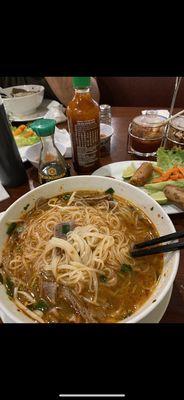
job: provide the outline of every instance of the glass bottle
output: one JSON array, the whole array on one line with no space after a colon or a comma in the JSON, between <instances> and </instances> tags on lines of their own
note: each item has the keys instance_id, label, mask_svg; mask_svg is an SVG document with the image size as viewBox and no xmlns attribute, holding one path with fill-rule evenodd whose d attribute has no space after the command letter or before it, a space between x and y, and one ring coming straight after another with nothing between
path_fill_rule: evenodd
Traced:
<instances>
[{"instance_id":1,"label":"glass bottle","mask_svg":"<svg viewBox=\"0 0 184 400\"><path fill-rule=\"evenodd\" d=\"M40 137L42 146L41 148L38 172L40 184L46 183L60 178L63 178L69 175L69 172L67 164L64 158L58 149L56 145L54 140L54 136L56 121L53 119L39 119L31 124L30 126L36 133Z\"/></svg>"},{"instance_id":2,"label":"glass bottle","mask_svg":"<svg viewBox=\"0 0 184 400\"><path fill-rule=\"evenodd\" d=\"M15 187L24 184L28 180L27 176L22 160L11 130L10 124L7 117L1 96L0 97L0 180L2 184L7 187Z\"/></svg>"},{"instance_id":3,"label":"glass bottle","mask_svg":"<svg viewBox=\"0 0 184 400\"><path fill-rule=\"evenodd\" d=\"M108 125L111 125L111 106L106 104L102 104L101 106L100 104L100 122Z\"/></svg>"},{"instance_id":4,"label":"glass bottle","mask_svg":"<svg viewBox=\"0 0 184 400\"><path fill-rule=\"evenodd\" d=\"M75 94L72 100L69 104L67 108L68 125L70 134L71 134L72 150L74 167L78 173L89 174L99 167L100 161L100 111L99 106L92 97L90 91L90 77L73 77L73 85L75 90Z\"/></svg>"}]
</instances>

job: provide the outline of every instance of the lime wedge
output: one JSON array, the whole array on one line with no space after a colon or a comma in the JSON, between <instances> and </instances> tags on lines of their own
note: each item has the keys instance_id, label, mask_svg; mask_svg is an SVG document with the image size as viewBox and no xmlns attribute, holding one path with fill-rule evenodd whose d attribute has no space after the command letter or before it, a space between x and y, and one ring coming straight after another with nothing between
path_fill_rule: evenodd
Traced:
<instances>
[{"instance_id":1,"label":"lime wedge","mask_svg":"<svg viewBox=\"0 0 184 400\"><path fill-rule=\"evenodd\" d=\"M122 173L122 177L125 179L131 178L134 174L136 170L136 169L133 163L130 164L132 165L130 165L125 169L124 169Z\"/></svg>"},{"instance_id":2,"label":"lime wedge","mask_svg":"<svg viewBox=\"0 0 184 400\"><path fill-rule=\"evenodd\" d=\"M164 192L160 191L155 191L157 192L149 192L149 195L160 204L162 205L167 203L168 201L168 200L165 195Z\"/></svg>"}]
</instances>

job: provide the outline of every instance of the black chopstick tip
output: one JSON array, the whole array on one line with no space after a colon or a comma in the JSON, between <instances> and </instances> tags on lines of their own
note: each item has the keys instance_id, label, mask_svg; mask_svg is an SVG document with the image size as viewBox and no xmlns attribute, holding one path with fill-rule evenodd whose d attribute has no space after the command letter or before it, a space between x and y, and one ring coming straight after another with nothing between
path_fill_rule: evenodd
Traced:
<instances>
[{"instance_id":1,"label":"black chopstick tip","mask_svg":"<svg viewBox=\"0 0 184 400\"><path fill-rule=\"evenodd\" d=\"M184 231L179 231L181 232L176 232L169 234L158 237L144 242L138 243L134 245L133 250L135 249L139 249L150 246L157 244L158 244L181 238L183 238L184 236Z\"/></svg>"},{"instance_id":2,"label":"black chopstick tip","mask_svg":"<svg viewBox=\"0 0 184 400\"><path fill-rule=\"evenodd\" d=\"M163 253L175 251L184 248L184 242L177 242L173 243L164 245L161 245L150 248L136 249L131 251L130 253L132 257L141 257L156 254L161 254Z\"/></svg>"}]
</instances>

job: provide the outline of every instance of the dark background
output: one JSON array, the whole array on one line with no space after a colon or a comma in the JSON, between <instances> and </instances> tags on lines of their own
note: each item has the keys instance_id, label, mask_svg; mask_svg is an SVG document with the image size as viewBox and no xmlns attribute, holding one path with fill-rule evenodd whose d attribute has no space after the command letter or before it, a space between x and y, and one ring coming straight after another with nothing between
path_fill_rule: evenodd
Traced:
<instances>
[{"instance_id":1,"label":"dark background","mask_svg":"<svg viewBox=\"0 0 184 400\"><path fill-rule=\"evenodd\" d=\"M156 325L147 324L125 325L121 324L111 325L42 325L4 324L0 326L1 362L1 373L0 396L3 400L11 398L24 399L47 399L54 400L59 398L59 393L126 393L125 399L149 399L168 398L178 399L180 391L183 387L183 369L182 365L184 352L180 345L183 340L184 325Z\"/></svg>"}]
</instances>

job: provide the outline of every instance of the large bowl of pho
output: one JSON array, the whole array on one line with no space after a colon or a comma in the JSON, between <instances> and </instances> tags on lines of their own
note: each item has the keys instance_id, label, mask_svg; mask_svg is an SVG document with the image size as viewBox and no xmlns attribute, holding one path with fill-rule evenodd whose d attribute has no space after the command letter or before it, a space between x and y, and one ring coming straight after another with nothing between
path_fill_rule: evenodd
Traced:
<instances>
[{"instance_id":1,"label":"large bowl of pho","mask_svg":"<svg viewBox=\"0 0 184 400\"><path fill-rule=\"evenodd\" d=\"M41 186L27 193L10 206L1 219L0 226L1 231L0 242L1 259L0 268L0 308L12 322L63 323L103 323L140 322L152 312L164 298L171 288L176 275L179 262L179 252L136 258L131 258L130 251L133 244L175 231L171 220L161 207L149 196L137 188L126 183L106 177L90 176L77 176L55 181Z\"/></svg>"}]
</instances>

